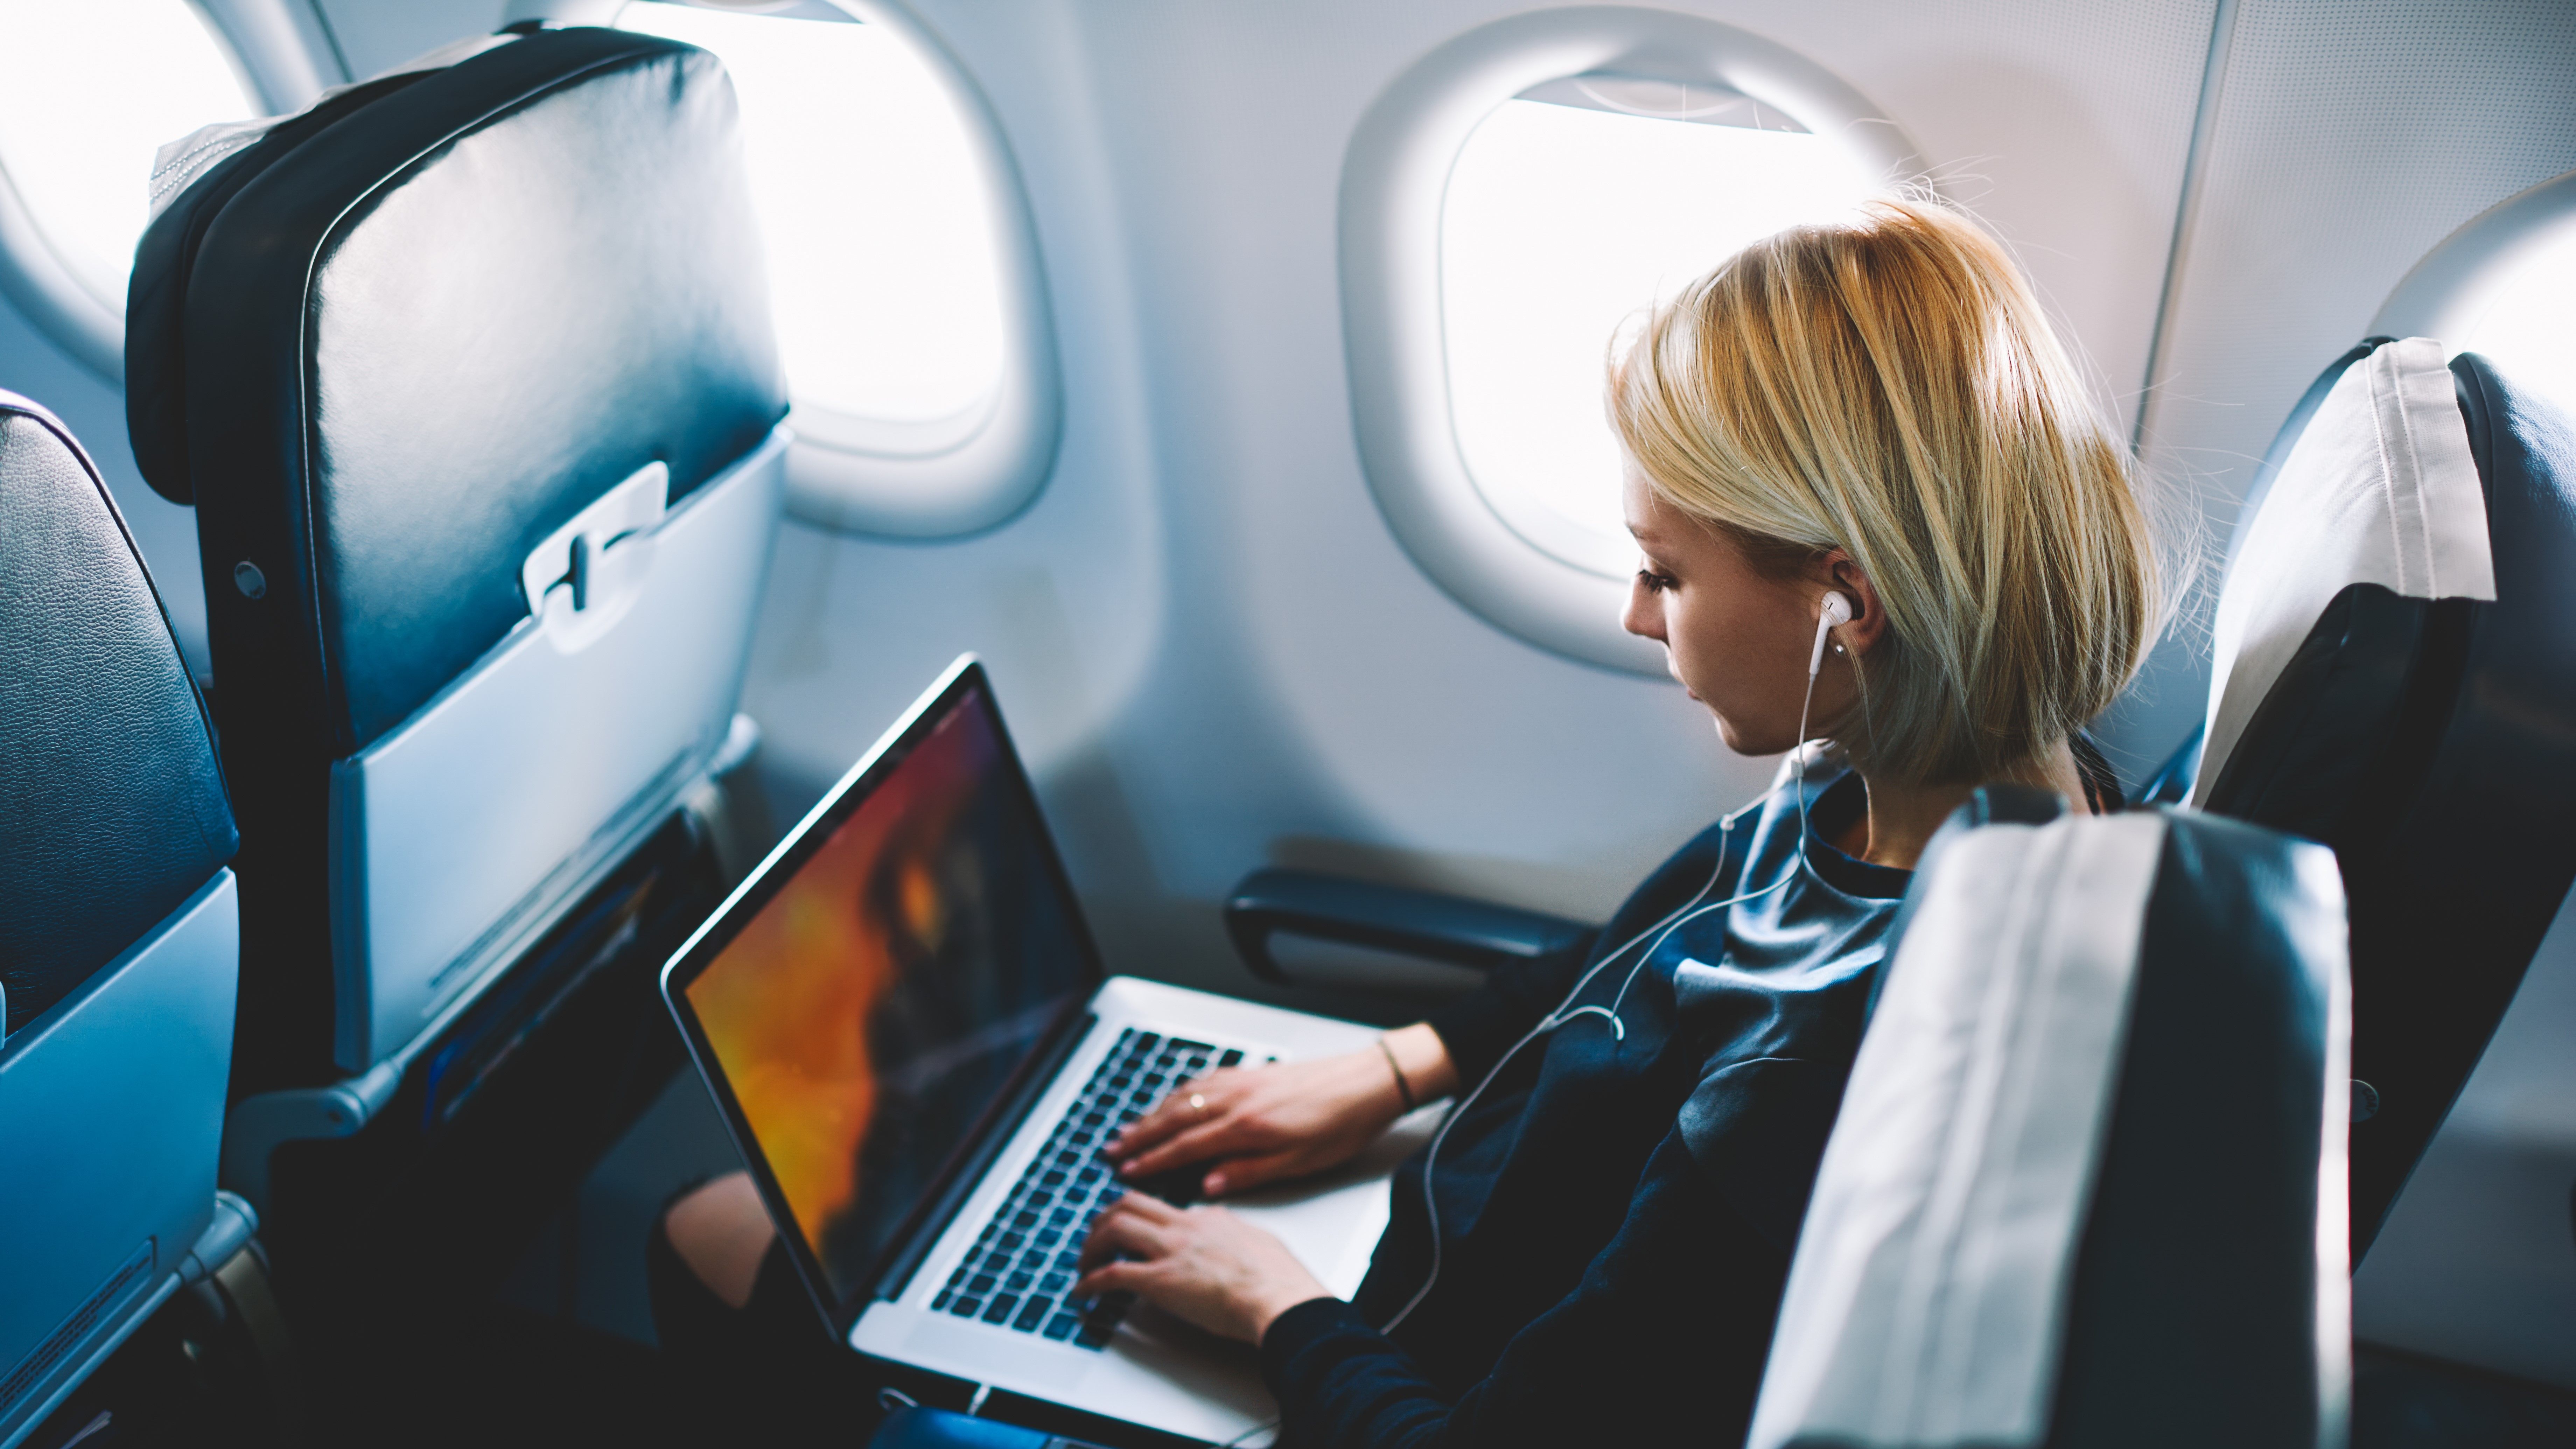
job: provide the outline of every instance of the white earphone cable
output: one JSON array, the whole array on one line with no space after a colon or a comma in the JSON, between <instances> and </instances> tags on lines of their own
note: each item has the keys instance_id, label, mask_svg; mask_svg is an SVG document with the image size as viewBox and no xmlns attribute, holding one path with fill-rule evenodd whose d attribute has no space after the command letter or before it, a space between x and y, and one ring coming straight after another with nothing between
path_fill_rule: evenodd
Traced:
<instances>
[{"instance_id":1,"label":"white earphone cable","mask_svg":"<svg viewBox=\"0 0 2576 1449\"><path fill-rule=\"evenodd\" d=\"M1378 1331L1390 1334L1425 1300L1440 1276L1443 1248L1438 1207L1433 1195L1436 1160L1451 1128L1528 1044L1584 1015L1599 1014L1609 1021L1615 1040L1624 1042L1624 1026L1616 1011L1641 970L1671 933L1695 918L1782 890L1804 871L1823 885L1806 848L1812 838L1804 773L1809 713L1825 640L1833 626L1849 619L1847 601L1838 620L1830 606L1821 616L1788 775L1739 809L1721 817L1718 858L1707 882L1683 905L1632 937L1586 970L1561 1002L1499 1057L1471 1091L1451 1104L1426 1149L1422 1185L1431 1242L1431 1266L1424 1283ZM1800 827L1796 863L1773 884L1703 906L1699 905L1723 876L1736 820L1768 802L1785 785L1797 788ZM1654 941L1636 959L1609 1007L1596 1005L1567 1010L1601 971L1651 935ZM1841 595L1827 594L1827 600L1841 602Z\"/></svg>"}]
</instances>

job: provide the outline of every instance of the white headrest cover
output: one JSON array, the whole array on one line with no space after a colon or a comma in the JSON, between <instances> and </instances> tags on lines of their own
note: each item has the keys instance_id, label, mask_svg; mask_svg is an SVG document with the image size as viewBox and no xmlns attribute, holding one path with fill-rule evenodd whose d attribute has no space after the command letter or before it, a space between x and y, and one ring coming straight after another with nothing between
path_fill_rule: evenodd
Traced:
<instances>
[{"instance_id":1,"label":"white headrest cover","mask_svg":"<svg viewBox=\"0 0 2576 1449\"><path fill-rule=\"evenodd\" d=\"M2253 714L2334 596L2353 583L2372 583L2411 598L2496 598L2484 497L2441 342L2425 337L2384 344L2344 372L2305 429L2251 522L2225 582L2215 621L2213 684L2204 755L2193 802L2203 804Z\"/></svg>"},{"instance_id":2,"label":"white headrest cover","mask_svg":"<svg viewBox=\"0 0 2576 1449\"><path fill-rule=\"evenodd\" d=\"M2117 1084L2143 925L2168 826L2162 815L2145 813L1980 829L1954 840L1928 878L1858 1055L1800 1236L1748 1444L1753 1449L1799 1444L1938 1446L2038 1445L2048 1428L2065 1305Z\"/></svg>"}]
</instances>

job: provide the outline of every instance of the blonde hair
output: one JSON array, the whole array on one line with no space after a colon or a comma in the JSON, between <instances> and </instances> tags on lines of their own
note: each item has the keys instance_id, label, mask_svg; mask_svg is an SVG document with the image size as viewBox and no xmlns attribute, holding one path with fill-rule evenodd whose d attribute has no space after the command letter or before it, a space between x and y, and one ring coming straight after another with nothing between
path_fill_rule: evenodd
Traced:
<instances>
[{"instance_id":1,"label":"blonde hair","mask_svg":"<svg viewBox=\"0 0 2576 1449\"><path fill-rule=\"evenodd\" d=\"M1852 222L1799 226L1752 245L1655 311L1610 374L1612 422L1655 496L1742 544L1758 570L1785 575L1832 548L1845 549L1875 585L1888 630L1862 667L1859 717L1832 726L1857 766L1897 783L1944 784L1995 780L2035 760L2107 707L2137 671L2161 621L2162 591L2146 516L2133 490L2129 456L2087 391L2011 257L1973 221L1940 203L1873 202Z\"/></svg>"}]
</instances>

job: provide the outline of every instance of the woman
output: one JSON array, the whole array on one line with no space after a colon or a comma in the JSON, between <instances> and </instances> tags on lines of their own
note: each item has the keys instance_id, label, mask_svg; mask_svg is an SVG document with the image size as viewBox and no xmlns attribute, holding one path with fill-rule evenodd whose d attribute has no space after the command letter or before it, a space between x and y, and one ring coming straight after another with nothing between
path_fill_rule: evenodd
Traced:
<instances>
[{"instance_id":1,"label":"woman","mask_svg":"<svg viewBox=\"0 0 2576 1449\"><path fill-rule=\"evenodd\" d=\"M1276 1240L1220 1207L1177 1208L1132 1191L1097 1223L1077 1293L1132 1292L1213 1332L1256 1344L1291 1441L1339 1445L1735 1442L1748 1420L1799 1221L1858 1040L1885 933L1921 848L1976 785L2004 779L2054 788L2098 810L2117 807L2116 784L2077 733L2130 679L2154 631L2158 586L2123 449L2089 400L2012 260L1971 221L1935 203L1887 202L1846 223L1800 227L1750 247L1658 310L1610 373L1610 411L1628 459L1625 511L1643 557L1622 622L1665 646L1671 671L1739 754L1778 754L1821 736L1832 750L1802 749L1774 791L1691 841L1626 902L1587 954L1499 970L1482 990L1352 1056L1211 1074L1130 1127L1109 1154L1131 1179L1195 1170L1211 1199L1330 1166L1356 1153L1413 1102L1460 1096L1440 1138L1398 1175L1392 1223L1354 1300L1336 1300ZM744 1293L759 1262L735 1256Z\"/></svg>"}]
</instances>

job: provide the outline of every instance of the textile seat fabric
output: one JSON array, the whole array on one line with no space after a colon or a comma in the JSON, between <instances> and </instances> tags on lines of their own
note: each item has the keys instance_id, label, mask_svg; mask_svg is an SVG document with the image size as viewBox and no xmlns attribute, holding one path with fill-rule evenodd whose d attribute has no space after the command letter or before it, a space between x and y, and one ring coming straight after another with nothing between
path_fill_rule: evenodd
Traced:
<instances>
[{"instance_id":1,"label":"textile seat fabric","mask_svg":"<svg viewBox=\"0 0 2576 1449\"><path fill-rule=\"evenodd\" d=\"M2474 353L2443 363L2437 342L2372 339L2328 368L2274 450L2279 466L2248 513L2220 602L2220 656L2195 803L2206 809L2320 841L2334 848L2351 902L2354 1073L2378 1107L2352 1129L2353 1252L2364 1252L2481 1055L2576 874L2576 840L2554 826L2576 808L2576 451L2576 423Z\"/></svg>"},{"instance_id":2,"label":"textile seat fabric","mask_svg":"<svg viewBox=\"0 0 2576 1449\"><path fill-rule=\"evenodd\" d=\"M0 821L0 990L7 1006L0 1046L0 1296L0 1445L15 1443L192 1269L191 1254L238 1247L248 1221L236 1215L208 1242L219 1215L215 1180L239 954L231 859L238 841L205 715L152 584L94 465L58 421L29 400L0 391Z\"/></svg>"},{"instance_id":3,"label":"textile seat fabric","mask_svg":"<svg viewBox=\"0 0 2576 1449\"><path fill-rule=\"evenodd\" d=\"M2328 851L2210 815L2153 810L2048 821L2050 798L1991 788L2022 800L1964 808L1927 853L1807 1211L1749 1443L1856 1449L2340 1445L2348 1390L2349 1315L2343 1232L2345 983L2341 889Z\"/></svg>"},{"instance_id":4,"label":"textile seat fabric","mask_svg":"<svg viewBox=\"0 0 2576 1449\"><path fill-rule=\"evenodd\" d=\"M223 759L240 805L245 961L236 1096L397 1067L661 822L725 744L778 505L783 393L730 83L712 55L668 41L596 28L500 36L464 59L337 92L202 171L160 212L139 249L129 305L129 411L138 459L156 490L197 507Z\"/></svg>"}]
</instances>

